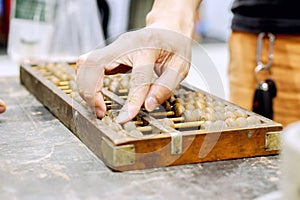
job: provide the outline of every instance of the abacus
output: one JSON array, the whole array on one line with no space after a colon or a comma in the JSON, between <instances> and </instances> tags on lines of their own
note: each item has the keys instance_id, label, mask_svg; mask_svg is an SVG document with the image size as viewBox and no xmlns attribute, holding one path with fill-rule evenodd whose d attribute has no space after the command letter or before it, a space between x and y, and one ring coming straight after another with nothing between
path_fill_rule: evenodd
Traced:
<instances>
[{"instance_id":1,"label":"abacus","mask_svg":"<svg viewBox=\"0 0 300 200\"><path fill-rule=\"evenodd\" d=\"M105 101L108 110L106 116L102 119L96 118L92 110L85 102L76 91L74 63L55 62L49 63L45 62L36 64L25 63L20 66L20 80L23 85L67 127L96 155L112 170L121 171L160 167L185 164L241 158L257 156L278 154L280 147L280 135L283 125L249 111L213 95L187 84L180 85L168 100L152 112L147 112L143 107L134 119L122 125L115 122L115 118L127 98L130 73L126 74L106 75L104 79L102 92L105 96Z\"/></svg>"}]
</instances>

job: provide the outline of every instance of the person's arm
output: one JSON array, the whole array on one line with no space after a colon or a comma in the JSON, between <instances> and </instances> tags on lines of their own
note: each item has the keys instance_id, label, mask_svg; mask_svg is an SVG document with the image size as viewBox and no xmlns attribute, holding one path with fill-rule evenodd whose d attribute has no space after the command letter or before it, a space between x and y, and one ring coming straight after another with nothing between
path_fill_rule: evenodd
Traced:
<instances>
[{"instance_id":1,"label":"person's arm","mask_svg":"<svg viewBox=\"0 0 300 200\"><path fill-rule=\"evenodd\" d=\"M199 7L201 0L155 0L153 6L151 10L147 15L146 20L146 27L156 28L169 29L169 30L178 32L188 37L191 37L194 30L195 17Z\"/></svg>"}]
</instances>

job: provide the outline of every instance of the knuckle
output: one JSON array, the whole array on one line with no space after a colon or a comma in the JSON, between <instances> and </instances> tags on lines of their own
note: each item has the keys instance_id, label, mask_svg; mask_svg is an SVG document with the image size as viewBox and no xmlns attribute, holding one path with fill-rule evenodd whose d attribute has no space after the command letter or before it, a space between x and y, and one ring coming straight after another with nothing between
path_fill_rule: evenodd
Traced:
<instances>
[{"instance_id":1,"label":"knuckle","mask_svg":"<svg viewBox=\"0 0 300 200\"><path fill-rule=\"evenodd\" d=\"M127 101L128 101L128 104L132 105L136 105L140 102L140 98L139 95L134 95L136 94L132 95L129 97Z\"/></svg>"},{"instance_id":2,"label":"knuckle","mask_svg":"<svg viewBox=\"0 0 300 200\"><path fill-rule=\"evenodd\" d=\"M135 75L131 77L130 83L130 87L134 87L147 84L150 84L148 78L149 75L144 74L146 73L141 72L137 72L134 74Z\"/></svg>"}]
</instances>

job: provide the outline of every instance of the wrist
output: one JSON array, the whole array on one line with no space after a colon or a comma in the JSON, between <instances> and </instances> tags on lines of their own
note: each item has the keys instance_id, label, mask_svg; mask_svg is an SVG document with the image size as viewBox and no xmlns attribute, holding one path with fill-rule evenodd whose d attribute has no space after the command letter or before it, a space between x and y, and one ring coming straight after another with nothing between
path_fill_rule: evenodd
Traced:
<instances>
[{"instance_id":1,"label":"wrist","mask_svg":"<svg viewBox=\"0 0 300 200\"><path fill-rule=\"evenodd\" d=\"M148 14L146 18L146 27L151 28L155 28L166 29L180 33L190 38L191 38L194 30L194 26L196 13L200 3L200 0L156 0L151 11Z\"/></svg>"}]
</instances>

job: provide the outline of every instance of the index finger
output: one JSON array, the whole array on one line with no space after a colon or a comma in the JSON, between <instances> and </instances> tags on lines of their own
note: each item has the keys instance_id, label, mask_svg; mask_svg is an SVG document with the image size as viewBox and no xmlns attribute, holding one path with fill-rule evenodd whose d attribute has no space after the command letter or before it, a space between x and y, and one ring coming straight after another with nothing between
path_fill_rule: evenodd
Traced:
<instances>
[{"instance_id":1,"label":"index finger","mask_svg":"<svg viewBox=\"0 0 300 200\"><path fill-rule=\"evenodd\" d=\"M149 90L154 72L153 68L154 68L155 57L154 50L149 50L145 51L141 50L137 50L139 51L135 52L132 72L130 82L129 92L127 100L125 104L122 108L116 120L119 123L124 123L134 118L138 113L140 109L144 102Z\"/></svg>"}]
</instances>

